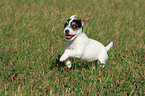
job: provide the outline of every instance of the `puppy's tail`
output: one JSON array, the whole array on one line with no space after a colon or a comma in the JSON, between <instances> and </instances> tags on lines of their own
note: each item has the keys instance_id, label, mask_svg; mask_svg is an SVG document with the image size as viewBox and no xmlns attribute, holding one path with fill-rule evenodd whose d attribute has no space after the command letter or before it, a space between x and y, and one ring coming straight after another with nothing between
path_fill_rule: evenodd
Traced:
<instances>
[{"instance_id":1,"label":"puppy's tail","mask_svg":"<svg viewBox=\"0 0 145 96\"><path fill-rule=\"evenodd\" d=\"M105 47L107 50L107 51L113 46L113 42L111 42Z\"/></svg>"}]
</instances>

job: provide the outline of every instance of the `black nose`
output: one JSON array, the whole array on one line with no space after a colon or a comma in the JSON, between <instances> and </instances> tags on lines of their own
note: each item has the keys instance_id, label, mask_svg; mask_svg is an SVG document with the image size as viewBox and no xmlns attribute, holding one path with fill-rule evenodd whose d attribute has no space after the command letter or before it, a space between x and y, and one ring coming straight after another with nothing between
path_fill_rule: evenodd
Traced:
<instances>
[{"instance_id":1,"label":"black nose","mask_svg":"<svg viewBox=\"0 0 145 96\"><path fill-rule=\"evenodd\" d=\"M65 30L65 33L68 34L69 32L69 30Z\"/></svg>"}]
</instances>

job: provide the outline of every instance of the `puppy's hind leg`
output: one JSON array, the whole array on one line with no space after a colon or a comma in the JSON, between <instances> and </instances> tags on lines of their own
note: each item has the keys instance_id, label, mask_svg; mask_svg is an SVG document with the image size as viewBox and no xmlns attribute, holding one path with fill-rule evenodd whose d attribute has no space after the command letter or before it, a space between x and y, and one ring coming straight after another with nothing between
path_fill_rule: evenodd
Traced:
<instances>
[{"instance_id":1,"label":"puppy's hind leg","mask_svg":"<svg viewBox=\"0 0 145 96\"><path fill-rule=\"evenodd\" d=\"M100 64L99 68L104 68L105 66L105 62L107 58L103 59L105 58L99 58L98 60L100 61L101 65Z\"/></svg>"},{"instance_id":2,"label":"puppy's hind leg","mask_svg":"<svg viewBox=\"0 0 145 96\"><path fill-rule=\"evenodd\" d=\"M71 68L71 62L68 58L65 62L65 65L69 68Z\"/></svg>"}]
</instances>

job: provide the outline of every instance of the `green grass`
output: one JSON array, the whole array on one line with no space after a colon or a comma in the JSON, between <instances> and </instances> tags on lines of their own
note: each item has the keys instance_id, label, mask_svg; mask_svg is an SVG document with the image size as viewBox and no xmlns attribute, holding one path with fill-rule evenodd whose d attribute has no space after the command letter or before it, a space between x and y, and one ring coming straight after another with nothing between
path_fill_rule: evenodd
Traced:
<instances>
[{"instance_id":1,"label":"green grass","mask_svg":"<svg viewBox=\"0 0 145 96\"><path fill-rule=\"evenodd\" d=\"M0 75L0 96L7 96L20 95L24 96L55 95L65 95L80 96L85 95L98 96L115 95L119 96L123 95L130 96L143 96L145 93L145 61L145 47L144 43L145 31L145 16L144 12L145 8L145 1L143 0L73 0L1 0L0 5ZM78 59L72 58L73 68L71 69L66 68L63 63L58 62L59 58L63 53L65 49L63 30L64 23L70 16L75 14L79 16L77 17L80 18L91 17L85 24L84 30L88 37L94 39L98 40L106 46L109 42L114 41L114 46L108 51L109 59L106 63L106 66L104 70L98 69L93 70L93 69L82 63ZM16 66L16 70L12 67Z\"/></svg>"}]
</instances>

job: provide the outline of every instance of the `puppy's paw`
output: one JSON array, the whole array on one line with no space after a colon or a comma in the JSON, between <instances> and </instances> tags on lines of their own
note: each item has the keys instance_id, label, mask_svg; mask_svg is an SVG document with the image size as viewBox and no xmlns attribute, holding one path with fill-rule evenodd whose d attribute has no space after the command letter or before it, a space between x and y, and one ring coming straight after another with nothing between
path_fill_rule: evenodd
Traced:
<instances>
[{"instance_id":1,"label":"puppy's paw","mask_svg":"<svg viewBox=\"0 0 145 96\"><path fill-rule=\"evenodd\" d=\"M66 66L69 68L71 68L71 64L70 64Z\"/></svg>"},{"instance_id":2,"label":"puppy's paw","mask_svg":"<svg viewBox=\"0 0 145 96\"><path fill-rule=\"evenodd\" d=\"M99 68L104 69L105 67L105 65L100 65Z\"/></svg>"},{"instance_id":3,"label":"puppy's paw","mask_svg":"<svg viewBox=\"0 0 145 96\"><path fill-rule=\"evenodd\" d=\"M62 62L64 61L64 58L61 57L59 61Z\"/></svg>"},{"instance_id":4,"label":"puppy's paw","mask_svg":"<svg viewBox=\"0 0 145 96\"><path fill-rule=\"evenodd\" d=\"M68 68L71 68L71 64L70 60L67 60L65 63Z\"/></svg>"},{"instance_id":5,"label":"puppy's paw","mask_svg":"<svg viewBox=\"0 0 145 96\"><path fill-rule=\"evenodd\" d=\"M67 56L63 55L60 57L60 62L62 62L66 60L67 58Z\"/></svg>"}]
</instances>

